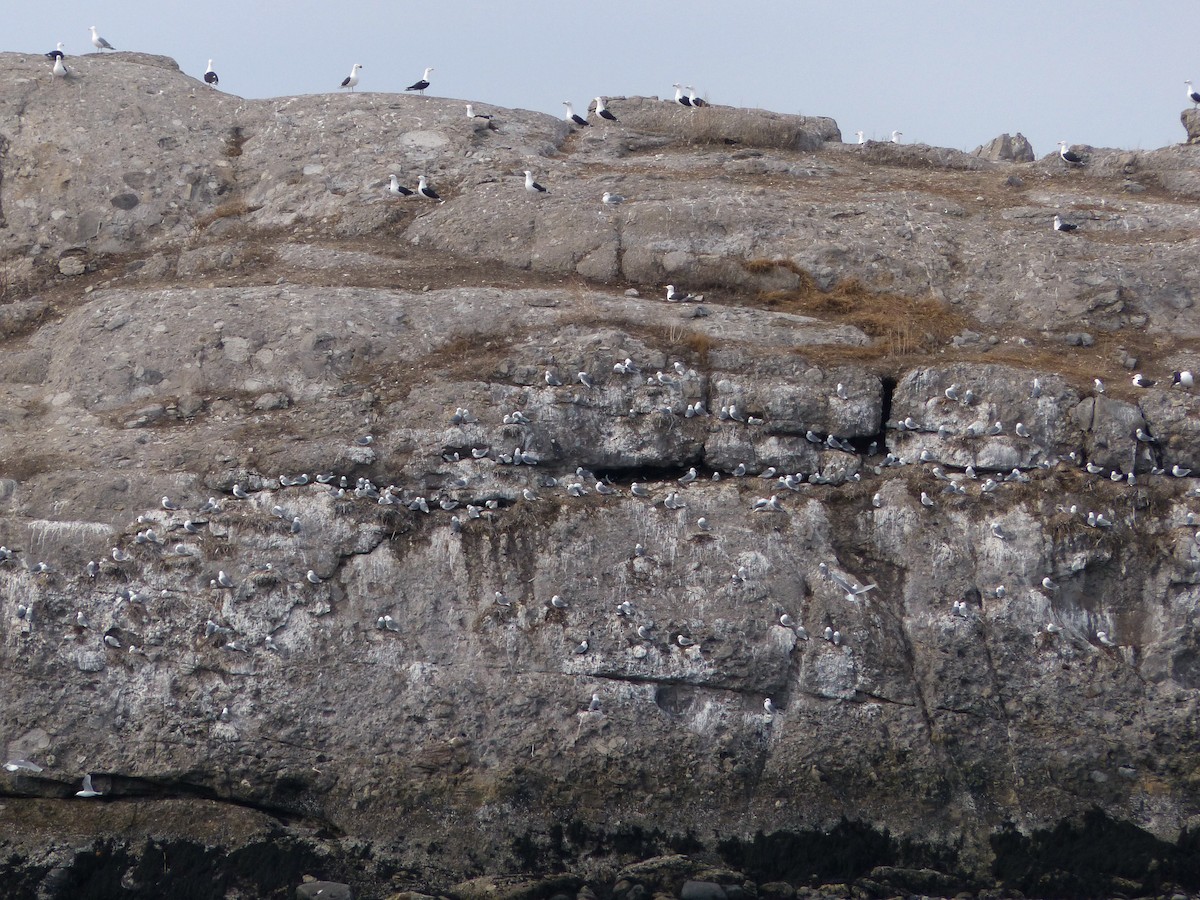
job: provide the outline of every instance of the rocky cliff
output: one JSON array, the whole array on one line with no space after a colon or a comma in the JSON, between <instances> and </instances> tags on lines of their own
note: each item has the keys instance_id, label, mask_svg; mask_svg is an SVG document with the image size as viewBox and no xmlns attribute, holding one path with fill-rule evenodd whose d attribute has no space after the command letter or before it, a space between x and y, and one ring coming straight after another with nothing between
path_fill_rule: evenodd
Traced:
<instances>
[{"instance_id":1,"label":"rocky cliff","mask_svg":"<svg viewBox=\"0 0 1200 900\"><path fill-rule=\"evenodd\" d=\"M479 875L573 873L538 890L612 889L621 866L673 850L728 868L704 881L624 869L618 896L698 884L772 897L833 880L870 892L1013 888L1040 895L1200 887L1190 854L1200 811L1200 588L1200 398L1171 375L1200 365L1196 262L1200 147L1133 152L1077 147L1086 164L1002 161L927 146L843 145L833 121L618 97L609 105L620 121L577 130L542 114L428 98L364 93L248 101L209 89L163 58L125 53L74 58L69 79L54 79L42 58L0 53L0 571L3 752L36 763L4 778L0 871L18 896L163 896L281 895L304 871L352 882L363 896L451 885ZM387 194L390 173L411 188L424 173L445 202ZM1097 864L1062 850L1074 834L1116 848ZM669 304L665 282L704 296ZM75 798L85 772L102 797ZM1079 226L1072 234L1050 229L1056 212ZM525 168L550 190L527 193Z\"/></svg>"}]
</instances>

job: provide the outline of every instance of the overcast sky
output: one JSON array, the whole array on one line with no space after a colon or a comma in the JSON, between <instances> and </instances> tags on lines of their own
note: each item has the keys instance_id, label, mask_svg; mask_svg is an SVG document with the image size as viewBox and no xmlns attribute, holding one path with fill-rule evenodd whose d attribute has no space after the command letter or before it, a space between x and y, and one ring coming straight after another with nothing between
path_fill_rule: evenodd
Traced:
<instances>
[{"instance_id":1,"label":"overcast sky","mask_svg":"<svg viewBox=\"0 0 1200 900\"><path fill-rule=\"evenodd\" d=\"M242 0L82 2L6 3L2 51L43 52L62 39L69 54L90 52L88 25L94 24L116 48L169 55L189 74L200 76L212 56L223 89L248 98L334 91L356 61L364 65L359 90L400 91L434 65L432 94L561 114L564 98L582 110L594 95L669 95L673 81L689 83L714 103L834 117L848 141L860 129L879 139L899 128L908 141L970 149L1005 131L1024 133L1043 156L1059 141L1144 150L1183 140L1184 79L1200 80L1200 53L1191 32L1197 21L1195 3L1002 0L990 3L943 0L816 0L664 2L660 0L449 0L415 3L402 0Z\"/></svg>"}]
</instances>

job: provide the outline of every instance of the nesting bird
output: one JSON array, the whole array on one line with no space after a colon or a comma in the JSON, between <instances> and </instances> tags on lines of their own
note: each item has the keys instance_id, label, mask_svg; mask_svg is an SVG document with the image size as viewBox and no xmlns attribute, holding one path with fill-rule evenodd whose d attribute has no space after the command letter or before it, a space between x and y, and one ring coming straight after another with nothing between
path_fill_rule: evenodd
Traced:
<instances>
[{"instance_id":1,"label":"nesting bird","mask_svg":"<svg viewBox=\"0 0 1200 900\"><path fill-rule=\"evenodd\" d=\"M1066 140L1058 142L1060 158L1070 166L1081 166L1085 163L1083 158L1068 148Z\"/></svg>"}]
</instances>

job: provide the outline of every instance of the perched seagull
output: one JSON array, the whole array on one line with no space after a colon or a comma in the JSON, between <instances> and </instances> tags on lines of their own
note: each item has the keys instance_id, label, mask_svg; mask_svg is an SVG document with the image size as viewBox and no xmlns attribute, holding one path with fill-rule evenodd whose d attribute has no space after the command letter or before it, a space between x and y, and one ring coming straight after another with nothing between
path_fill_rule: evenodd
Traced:
<instances>
[{"instance_id":1,"label":"perched seagull","mask_svg":"<svg viewBox=\"0 0 1200 900\"><path fill-rule=\"evenodd\" d=\"M591 698L588 708L588 712L598 712L602 711L602 703L599 694L594 693Z\"/></svg>"},{"instance_id":2,"label":"perched seagull","mask_svg":"<svg viewBox=\"0 0 1200 900\"><path fill-rule=\"evenodd\" d=\"M1058 142L1060 158L1070 165L1083 165L1083 158L1068 148L1066 140Z\"/></svg>"},{"instance_id":3,"label":"perched seagull","mask_svg":"<svg viewBox=\"0 0 1200 900\"><path fill-rule=\"evenodd\" d=\"M1050 591L1054 592L1058 591L1058 586L1048 575L1042 579L1042 587Z\"/></svg>"},{"instance_id":4,"label":"perched seagull","mask_svg":"<svg viewBox=\"0 0 1200 900\"><path fill-rule=\"evenodd\" d=\"M567 121L577 126L585 127L590 125L585 118L578 116L574 111L571 101L562 101L566 111L564 117Z\"/></svg>"},{"instance_id":5,"label":"perched seagull","mask_svg":"<svg viewBox=\"0 0 1200 900\"><path fill-rule=\"evenodd\" d=\"M1200 106L1200 93L1193 89L1191 81L1185 81L1187 98L1192 101L1195 105Z\"/></svg>"},{"instance_id":6,"label":"perched seagull","mask_svg":"<svg viewBox=\"0 0 1200 900\"><path fill-rule=\"evenodd\" d=\"M857 143L861 145L865 143L865 137L863 131L860 130L856 132L857 139Z\"/></svg>"},{"instance_id":7,"label":"perched seagull","mask_svg":"<svg viewBox=\"0 0 1200 900\"><path fill-rule=\"evenodd\" d=\"M547 370L544 375L545 384L552 387L562 386L563 382L551 371Z\"/></svg>"},{"instance_id":8,"label":"perched seagull","mask_svg":"<svg viewBox=\"0 0 1200 900\"><path fill-rule=\"evenodd\" d=\"M679 478L678 482L685 485L696 481L699 476L695 467L690 467L688 472Z\"/></svg>"},{"instance_id":9,"label":"perched seagull","mask_svg":"<svg viewBox=\"0 0 1200 900\"><path fill-rule=\"evenodd\" d=\"M1173 372L1173 386L1177 386L1186 388L1190 388L1194 386L1194 379L1191 371L1184 370Z\"/></svg>"},{"instance_id":10,"label":"perched seagull","mask_svg":"<svg viewBox=\"0 0 1200 900\"><path fill-rule=\"evenodd\" d=\"M76 792L76 797L87 798L94 798L102 795L102 792L94 790L90 774L84 774L82 781L82 789Z\"/></svg>"},{"instance_id":11,"label":"perched seagull","mask_svg":"<svg viewBox=\"0 0 1200 900\"><path fill-rule=\"evenodd\" d=\"M1069 233L1077 230L1078 226L1077 224L1065 222L1060 215L1056 214L1053 221L1053 229L1060 232Z\"/></svg>"},{"instance_id":12,"label":"perched seagull","mask_svg":"<svg viewBox=\"0 0 1200 900\"><path fill-rule=\"evenodd\" d=\"M675 89L675 93L674 102L685 107L691 107L692 105L690 99L683 96L683 85L680 83L676 83L672 85Z\"/></svg>"},{"instance_id":13,"label":"perched seagull","mask_svg":"<svg viewBox=\"0 0 1200 900\"><path fill-rule=\"evenodd\" d=\"M707 102L696 95L695 89L691 86L685 86L685 88L688 92L688 98L690 105L697 108L702 107L707 105Z\"/></svg>"},{"instance_id":14,"label":"perched seagull","mask_svg":"<svg viewBox=\"0 0 1200 900\"><path fill-rule=\"evenodd\" d=\"M423 95L424 91L430 86L429 76L434 71L434 67L428 67L424 69L422 77L416 82L404 89L407 91L418 91Z\"/></svg>"},{"instance_id":15,"label":"perched seagull","mask_svg":"<svg viewBox=\"0 0 1200 900\"><path fill-rule=\"evenodd\" d=\"M1131 379L1133 386L1141 388L1149 388L1157 383L1155 380L1147 378L1140 373L1136 373Z\"/></svg>"},{"instance_id":16,"label":"perched seagull","mask_svg":"<svg viewBox=\"0 0 1200 900\"><path fill-rule=\"evenodd\" d=\"M96 49L102 51L106 49L111 50L115 49L111 44L97 33L96 25L90 26L91 34L91 43Z\"/></svg>"},{"instance_id":17,"label":"perched seagull","mask_svg":"<svg viewBox=\"0 0 1200 900\"><path fill-rule=\"evenodd\" d=\"M927 493L923 491L920 496L920 501L923 506L931 508L935 506L934 501L929 497Z\"/></svg>"},{"instance_id":18,"label":"perched seagull","mask_svg":"<svg viewBox=\"0 0 1200 900\"><path fill-rule=\"evenodd\" d=\"M903 133L899 131L893 131L891 137L891 142L895 144L900 144L901 142L900 138L903 137Z\"/></svg>"},{"instance_id":19,"label":"perched seagull","mask_svg":"<svg viewBox=\"0 0 1200 900\"><path fill-rule=\"evenodd\" d=\"M397 197L403 197L412 195L415 192L400 184L397 175L393 174L389 176L390 180L390 184L388 190L391 195Z\"/></svg>"},{"instance_id":20,"label":"perched seagull","mask_svg":"<svg viewBox=\"0 0 1200 900\"><path fill-rule=\"evenodd\" d=\"M466 104L466 114L468 118L476 118L490 121L495 117L492 115L475 113L472 104Z\"/></svg>"},{"instance_id":21,"label":"perched seagull","mask_svg":"<svg viewBox=\"0 0 1200 900\"><path fill-rule=\"evenodd\" d=\"M218 86L219 80L217 73L213 70L213 60L209 58L207 68L204 74L203 79L206 83L214 87Z\"/></svg>"},{"instance_id":22,"label":"perched seagull","mask_svg":"<svg viewBox=\"0 0 1200 900\"><path fill-rule=\"evenodd\" d=\"M603 204L610 207L614 207L619 205L626 200L623 196L609 192L604 192L601 199Z\"/></svg>"},{"instance_id":23,"label":"perched seagull","mask_svg":"<svg viewBox=\"0 0 1200 900\"><path fill-rule=\"evenodd\" d=\"M1097 639L1103 646L1111 648L1118 646L1117 643L1111 640L1106 631L1097 631L1096 634Z\"/></svg>"},{"instance_id":24,"label":"perched seagull","mask_svg":"<svg viewBox=\"0 0 1200 900\"><path fill-rule=\"evenodd\" d=\"M49 52L43 55L47 58L53 60L61 59L65 57L65 47L63 42L58 42L55 50Z\"/></svg>"},{"instance_id":25,"label":"perched seagull","mask_svg":"<svg viewBox=\"0 0 1200 900\"><path fill-rule=\"evenodd\" d=\"M602 97L595 97L595 111L598 116L610 121L617 121L617 119L613 113L608 110Z\"/></svg>"},{"instance_id":26,"label":"perched seagull","mask_svg":"<svg viewBox=\"0 0 1200 900\"><path fill-rule=\"evenodd\" d=\"M572 651L577 655L582 655L587 653L590 645L588 640L584 638Z\"/></svg>"},{"instance_id":27,"label":"perched seagull","mask_svg":"<svg viewBox=\"0 0 1200 900\"><path fill-rule=\"evenodd\" d=\"M312 584L321 584L321 579L314 570L310 569L306 573L306 580Z\"/></svg>"},{"instance_id":28,"label":"perched seagull","mask_svg":"<svg viewBox=\"0 0 1200 900\"><path fill-rule=\"evenodd\" d=\"M694 645L695 641L688 637L682 634L677 634L676 641L680 647L688 647Z\"/></svg>"},{"instance_id":29,"label":"perched seagull","mask_svg":"<svg viewBox=\"0 0 1200 900\"><path fill-rule=\"evenodd\" d=\"M525 187L526 191L536 194L543 193L547 193L547 189L534 180L531 170L524 170L525 180Z\"/></svg>"},{"instance_id":30,"label":"perched seagull","mask_svg":"<svg viewBox=\"0 0 1200 900\"><path fill-rule=\"evenodd\" d=\"M348 88L353 91L359 81L359 71L363 66L357 63L353 65L351 72L340 84L340 88Z\"/></svg>"},{"instance_id":31,"label":"perched seagull","mask_svg":"<svg viewBox=\"0 0 1200 900\"><path fill-rule=\"evenodd\" d=\"M55 77L62 78L66 78L69 73L67 68L61 57L54 58L52 69L52 73Z\"/></svg>"},{"instance_id":32,"label":"perched seagull","mask_svg":"<svg viewBox=\"0 0 1200 900\"><path fill-rule=\"evenodd\" d=\"M666 289L666 298L668 302L684 302L693 301L698 302L703 300L703 295L692 296L683 291L677 291L674 285L667 284Z\"/></svg>"},{"instance_id":33,"label":"perched seagull","mask_svg":"<svg viewBox=\"0 0 1200 900\"><path fill-rule=\"evenodd\" d=\"M768 717L773 717L776 712L776 708L769 697L764 700L764 711Z\"/></svg>"},{"instance_id":34,"label":"perched seagull","mask_svg":"<svg viewBox=\"0 0 1200 900\"><path fill-rule=\"evenodd\" d=\"M1096 393L1101 394L1105 393L1105 386L1102 380L1098 378L1095 378L1093 384L1094 382L1094 389Z\"/></svg>"},{"instance_id":35,"label":"perched seagull","mask_svg":"<svg viewBox=\"0 0 1200 900\"><path fill-rule=\"evenodd\" d=\"M428 186L427 177L424 175L420 175L417 193L424 198L432 200L442 200L434 189Z\"/></svg>"},{"instance_id":36,"label":"perched seagull","mask_svg":"<svg viewBox=\"0 0 1200 900\"><path fill-rule=\"evenodd\" d=\"M1019 437L1026 438L1031 438L1031 432L1023 423L1019 422L1015 426L1014 431Z\"/></svg>"},{"instance_id":37,"label":"perched seagull","mask_svg":"<svg viewBox=\"0 0 1200 900\"><path fill-rule=\"evenodd\" d=\"M234 583L224 570L219 570L216 582L221 588L233 588Z\"/></svg>"}]
</instances>

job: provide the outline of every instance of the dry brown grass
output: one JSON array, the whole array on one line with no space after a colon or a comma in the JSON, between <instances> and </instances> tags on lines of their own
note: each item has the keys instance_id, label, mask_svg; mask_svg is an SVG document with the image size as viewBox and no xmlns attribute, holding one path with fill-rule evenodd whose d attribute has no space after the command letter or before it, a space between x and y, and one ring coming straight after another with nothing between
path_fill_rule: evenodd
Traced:
<instances>
[{"instance_id":1,"label":"dry brown grass","mask_svg":"<svg viewBox=\"0 0 1200 900\"><path fill-rule=\"evenodd\" d=\"M871 355L903 356L930 351L940 346L965 327L965 319L940 301L932 298L915 299L869 289L856 278L844 279L828 291L821 290L809 274L794 264L784 261L773 264L777 267L785 267L800 277L800 286L791 290L766 292L758 295L754 304L763 308L813 317L856 327L874 339Z\"/></svg>"}]
</instances>

